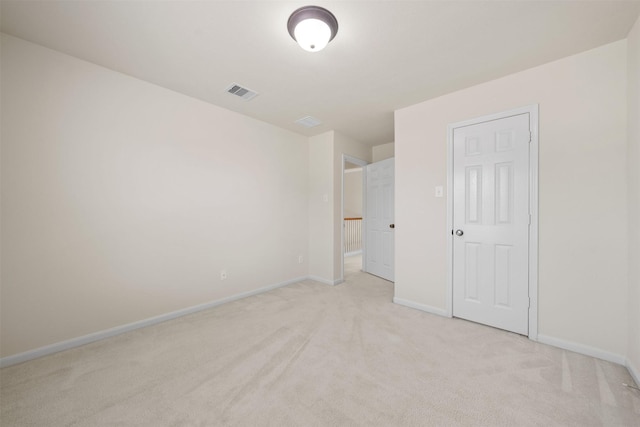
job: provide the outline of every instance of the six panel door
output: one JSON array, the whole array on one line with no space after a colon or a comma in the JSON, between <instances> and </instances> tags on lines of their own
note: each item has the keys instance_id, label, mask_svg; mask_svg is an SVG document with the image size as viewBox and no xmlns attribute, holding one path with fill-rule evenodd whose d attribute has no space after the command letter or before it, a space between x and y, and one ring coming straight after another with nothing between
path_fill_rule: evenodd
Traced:
<instances>
[{"instance_id":1,"label":"six panel door","mask_svg":"<svg viewBox=\"0 0 640 427\"><path fill-rule=\"evenodd\" d=\"M529 144L530 140L529 113L457 128L453 132L453 316L522 334L528 334L528 320L529 298L528 294L529 190Z\"/></svg>"}]
</instances>

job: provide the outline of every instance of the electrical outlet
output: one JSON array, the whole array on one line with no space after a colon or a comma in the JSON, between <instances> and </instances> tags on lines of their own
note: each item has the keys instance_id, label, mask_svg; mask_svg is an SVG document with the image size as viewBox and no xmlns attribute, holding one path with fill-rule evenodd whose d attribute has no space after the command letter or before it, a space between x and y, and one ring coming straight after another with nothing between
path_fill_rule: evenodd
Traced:
<instances>
[{"instance_id":1,"label":"electrical outlet","mask_svg":"<svg viewBox=\"0 0 640 427\"><path fill-rule=\"evenodd\" d=\"M228 276L226 270L221 270L220 273L220 280L226 280Z\"/></svg>"},{"instance_id":2,"label":"electrical outlet","mask_svg":"<svg viewBox=\"0 0 640 427\"><path fill-rule=\"evenodd\" d=\"M303 255L299 255L298 258L298 263L301 264L302 264L304 260Z\"/></svg>"}]
</instances>

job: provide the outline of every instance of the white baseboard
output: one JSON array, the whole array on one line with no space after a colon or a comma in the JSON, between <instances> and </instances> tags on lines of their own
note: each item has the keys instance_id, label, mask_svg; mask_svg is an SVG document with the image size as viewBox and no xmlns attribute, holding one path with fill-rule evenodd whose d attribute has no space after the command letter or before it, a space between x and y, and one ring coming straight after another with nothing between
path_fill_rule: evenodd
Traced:
<instances>
[{"instance_id":1,"label":"white baseboard","mask_svg":"<svg viewBox=\"0 0 640 427\"><path fill-rule=\"evenodd\" d=\"M625 365L634 380L636 384L636 386L640 386L640 370L636 369L636 368L627 358Z\"/></svg>"},{"instance_id":2,"label":"white baseboard","mask_svg":"<svg viewBox=\"0 0 640 427\"><path fill-rule=\"evenodd\" d=\"M316 281L325 284L333 286L343 283L344 281L343 279L339 279L333 280L323 278L316 276L311 275L307 277L310 280Z\"/></svg>"},{"instance_id":3,"label":"white baseboard","mask_svg":"<svg viewBox=\"0 0 640 427\"><path fill-rule=\"evenodd\" d=\"M435 307L418 303L412 301L394 297L393 299L393 303L415 309L429 313L445 317L450 317L445 309L442 309Z\"/></svg>"},{"instance_id":4,"label":"white baseboard","mask_svg":"<svg viewBox=\"0 0 640 427\"><path fill-rule=\"evenodd\" d=\"M624 356L586 345L565 340L541 334L538 334L538 342L560 348L600 359L618 364L626 367L626 359Z\"/></svg>"},{"instance_id":5,"label":"white baseboard","mask_svg":"<svg viewBox=\"0 0 640 427\"><path fill-rule=\"evenodd\" d=\"M362 250L358 250L356 251L344 253L344 257L348 257L357 255L361 255L362 254Z\"/></svg>"},{"instance_id":6,"label":"white baseboard","mask_svg":"<svg viewBox=\"0 0 640 427\"><path fill-rule=\"evenodd\" d=\"M300 277L283 282L259 288L255 290L241 293L217 300L175 311L139 321L97 332L49 345L15 355L0 358L0 368L9 366L44 356L84 345L93 342L125 333L137 329L156 324L214 307L233 301L267 292L271 290L299 282L306 279L306 277Z\"/></svg>"},{"instance_id":7,"label":"white baseboard","mask_svg":"<svg viewBox=\"0 0 640 427\"><path fill-rule=\"evenodd\" d=\"M627 367L636 384L640 384L640 373L624 356L593 347L541 334L538 334L537 339L538 342L589 356L608 361ZM445 317L450 317L446 310L418 303L412 301L394 297L393 300L394 303L433 314Z\"/></svg>"}]
</instances>

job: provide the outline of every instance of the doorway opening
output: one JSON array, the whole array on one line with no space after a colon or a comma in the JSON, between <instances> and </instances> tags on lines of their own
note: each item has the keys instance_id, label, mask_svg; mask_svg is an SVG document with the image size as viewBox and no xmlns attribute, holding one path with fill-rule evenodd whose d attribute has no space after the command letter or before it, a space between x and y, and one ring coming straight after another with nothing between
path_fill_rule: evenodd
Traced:
<instances>
[{"instance_id":1,"label":"doorway opening","mask_svg":"<svg viewBox=\"0 0 640 427\"><path fill-rule=\"evenodd\" d=\"M364 212L366 193L366 161L349 156L343 154L342 187L342 240L341 244L342 262L342 280L347 276L361 271L365 271L363 262L365 251L365 243Z\"/></svg>"}]
</instances>

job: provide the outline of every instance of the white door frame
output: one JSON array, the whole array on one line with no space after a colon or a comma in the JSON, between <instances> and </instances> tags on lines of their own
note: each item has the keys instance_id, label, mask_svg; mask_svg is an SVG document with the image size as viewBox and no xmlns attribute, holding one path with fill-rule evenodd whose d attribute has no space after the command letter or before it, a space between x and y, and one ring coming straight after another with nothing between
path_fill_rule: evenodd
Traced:
<instances>
[{"instance_id":1,"label":"white door frame","mask_svg":"<svg viewBox=\"0 0 640 427\"><path fill-rule=\"evenodd\" d=\"M340 244L341 262L340 282L344 281L344 231L344 202L345 190L344 186L345 178L346 162L356 164L362 168L362 210L363 216L362 225L362 229L366 231L366 217L365 213L366 201L366 170L365 166L369 164L367 161L343 154L342 157L341 192L341 240ZM362 271L366 271L366 266L364 261L366 258L366 232L361 232L362 246Z\"/></svg>"},{"instance_id":2,"label":"white door frame","mask_svg":"<svg viewBox=\"0 0 640 427\"><path fill-rule=\"evenodd\" d=\"M453 133L456 128L477 124L488 121L501 119L517 115L528 113L531 136L529 155L529 201L531 220L529 231L529 292L530 304L528 318L529 322L528 337L532 340L537 340L538 334L538 152L539 148L538 133L538 115L539 107L537 103L528 106L485 116L450 124L447 128L447 257L447 317L453 317L453 187Z\"/></svg>"}]
</instances>

